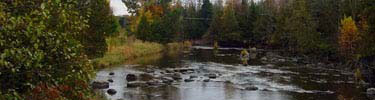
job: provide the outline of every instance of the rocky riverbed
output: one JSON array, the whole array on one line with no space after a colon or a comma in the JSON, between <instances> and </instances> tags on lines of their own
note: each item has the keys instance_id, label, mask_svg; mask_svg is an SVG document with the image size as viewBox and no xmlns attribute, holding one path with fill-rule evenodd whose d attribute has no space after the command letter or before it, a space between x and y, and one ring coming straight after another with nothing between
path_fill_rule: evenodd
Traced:
<instances>
[{"instance_id":1,"label":"rocky riverbed","mask_svg":"<svg viewBox=\"0 0 375 100\"><path fill-rule=\"evenodd\" d=\"M362 88L357 88L354 84L354 80L351 72L336 69L329 67L323 63L313 64L307 62L303 63L302 59L285 57L270 52L259 56L251 61L250 65L245 66L238 63L242 62L238 59L240 48L221 48L217 54L213 54L211 47L195 47L192 51L172 55L166 54L162 57L153 61L145 61L145 63L136 65L123 65L98 71L96 79L93 82L93 87L100 91L105 92L107 97L112 100L124 99L127 100L222 100L335 100L341 98L352 98L355 100L370 100L369 94L363 93L367 91Z\"/></svg>"}]
</instances>

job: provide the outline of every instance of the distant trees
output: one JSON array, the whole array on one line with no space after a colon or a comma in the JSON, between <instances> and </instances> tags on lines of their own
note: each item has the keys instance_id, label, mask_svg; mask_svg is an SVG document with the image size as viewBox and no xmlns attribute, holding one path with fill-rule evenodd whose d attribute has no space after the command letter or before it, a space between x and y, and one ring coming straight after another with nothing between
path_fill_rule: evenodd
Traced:
<instances>
[{"instance_id":1,"label":"distant trees","mask_svg":"<svg viewBox=\"0 0 375 100\"><path fill-rule=\"evenodd\" d=\"M352 16L353 21L359 23L356 25L361 36L359 51L361 56L375 55L375 53L371 53L374 49L374 43L370 42L374 40L374 22L375 16L372 12L374 11L374 5L373 0L280 0L262 0L258 1L250 0L228 0L225 2L221 0L214 2L207 0L200 0L196 2L191 1L183 2L186 4L181 4L157 0L152 0L148 2L141 2L140 8L133 24L134 27L138 27L138 33L150 29L140 28L138 26L143 26L143 24L139 25L140 20L146 11L150 14L146 17L151 29L148 34L153 34L154 39L143 39L149 41L156 41L164 43L173 41L186 40L192 40L203 39L211 41L219 41L219 44L234 44L238 46L246 46L242 43L249 45L263 47L268 46L285 49L298 53L329 57L338 56L340 47L339 38L340 28L340 19L343 19L343 16Z\"/></svg>"},{"instance_id":2,"label":"distant trees","mask_svg":"<svg viewBox=\"0 0 375 100\"><path fill-rule=\"evenodd\" d=\"M198 31L197 35L198 37L202 37L207 31L209 28L211 24L211 20L213 16L213 7L211 2L209 1L211 0L203 0L203 4L200 9L198 18L202 18L202 20L197 22L199 23L198 26Z\"/></svg>"}]
</instances>

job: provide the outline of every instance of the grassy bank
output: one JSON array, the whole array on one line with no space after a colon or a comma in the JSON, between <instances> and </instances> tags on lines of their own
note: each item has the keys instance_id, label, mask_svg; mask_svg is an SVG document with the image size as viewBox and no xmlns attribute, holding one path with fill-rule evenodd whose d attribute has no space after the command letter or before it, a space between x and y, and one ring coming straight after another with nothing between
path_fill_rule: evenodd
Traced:
<instances>
[{"instance_id":1,"label":"grassy bank","mask_svg":"<svg viewBox=\"0 0 375 100\"><path fill-rule=\"evenodd\" d=\"M96 59L95 58L96 65L100 68L119 64L123 63L127 60L132 59L139 57L141 57L147 55L159 53L163 50L164 46L160 44L151 42L144 42L136 39L132 37L120 36L116 37L108 37L106 41L108 45L108 49L104 56L104 57Z\"/></svg>"},{"instance_id":2,"label":"grassy bank","mask_svg":"<svg viewBox=\"0 0 375 100\"><path fill-rule=\"evenodd\" d=\"M165 45L153 42L145 42L137 39L133 37L128 37L124 35L119 35L121 36L114 37L110 37L106 39L107 45L108 45L108 49L104 56L101 58L95 59L94 61L96 64L97 68L102 68L106 67L125 63L126 61L130 61L137 58L146 56L151 55L157 55L157 54L162 52L163 51L174 51L174 52L183 50L190 47L192 45L191 42L179 42L169 43Z\"/></svg>"}]
</instances>

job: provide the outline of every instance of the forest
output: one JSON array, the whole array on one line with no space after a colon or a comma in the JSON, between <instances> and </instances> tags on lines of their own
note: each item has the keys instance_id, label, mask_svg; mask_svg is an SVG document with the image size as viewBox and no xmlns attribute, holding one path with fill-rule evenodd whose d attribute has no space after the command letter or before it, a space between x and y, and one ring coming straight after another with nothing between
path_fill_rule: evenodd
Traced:
<instances>
[{"instance_id":1,"label":"forest","mask_svg":"<svg viewBox=\"0 0 375 100\"><path fill-rule=\"evenodd\" d=\"M195 40L204 40L210 43L217 42L223 46L248 47L248 46L264 48L285 49L291 52L302 54L307 54L341 60L342 56L345 56L345 60L348 59L352 60L374 55L374 25L375 21L373 13L375 9L373 0L277 0L263 0L259 1L249 0L217 0L213 3L208 0L193 1L195 0L181 1L163 0L160 1L156 0L145 1L139 0L123 0L131 13L129 25L128 29L131 34L142 40L166 43L174 41Z\"/></svg>"},{"instance_id":2,"label":"forest","mask_svg":"<svg viewBox=\"0 0 375 100\"><path fill-rule=\"evenodd\" d=\"M108 52L124 52L123 49L112 51L117 48L108 42L112 39L124 38L129 39L133 37L142 42L125 48L132 49L134 53L161 52L164 45L181 45L175 43L181 43L189 45L205 45L212 46L216 44L221 47L259 48L269 50L280 50L287 53L291 56L309 56L314 61L343 64L343 69L349 69L357 74L368 73L361 78L373 86L375 82L371 78L375 78L375 29L375 0L210 0L122 0L130 15L124 16L114 16L108 0L0 0L0 100L22 100L26 99L35 100L95 100L99 98L97 93L92 90L90 83L99 67L101 62L106 62ZM137 54L143 56L147 54Z\"/></svg>"}]
</instances>

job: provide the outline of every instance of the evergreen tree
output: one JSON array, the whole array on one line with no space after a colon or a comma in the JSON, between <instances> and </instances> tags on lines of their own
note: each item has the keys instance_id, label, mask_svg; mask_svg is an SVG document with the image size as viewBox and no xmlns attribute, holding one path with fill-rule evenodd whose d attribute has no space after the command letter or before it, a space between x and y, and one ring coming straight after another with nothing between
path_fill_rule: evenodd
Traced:
<instances>
[{"instance_id":1,"label":"evergreen tree","mask_svg":"<svg viewBox=\"0 0 375 100\"><path fill-rule=\"evenodd\" d=\"M222 18L222 28L219 33L219 40L222 41L226 41L230 43L231 42L242 42L242 33L239 29L239 27L238 22L236 18L234 8L234 4L233 2L229 2L225 8L224 7L224 12Z\"/></svg>"},{"instance_id":2,"label":"evergreen tree","mask_svg":"<svg viewBox=\"0 0 375 100\"><path fill-rule=\"evenodd\" d=\"M287 26L290 30L290 32L292 39L288 41L290 42L289 46L295 46L297 47L297 51L304 53L310 52L311 54L317 47L318 42L320 38L319 39L319 35L316 31L316 27L308 8L306 0L294 0L292 3L292 7L293 7L292 11L289 24L287 24Z\"/></svg>"},{"instance_id":3,"label":"evergreen tree","mask_svg":"<svg viewBox=\"0 0 375 100\"><path fill-rule=\"evenodd\" d=\"M198 28L199 26L198 31L198 36L199 38L203 36L207 31L210 26L213 13L212 2L211 4L210 0L203 0L203 4L199 12L200 12L199 15L200 13L199 18L200 16L201 20L198 25L199 25Z\"/></svg>"}]
</instances>

